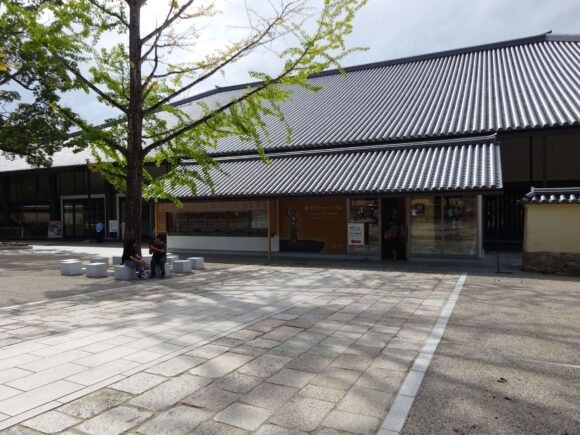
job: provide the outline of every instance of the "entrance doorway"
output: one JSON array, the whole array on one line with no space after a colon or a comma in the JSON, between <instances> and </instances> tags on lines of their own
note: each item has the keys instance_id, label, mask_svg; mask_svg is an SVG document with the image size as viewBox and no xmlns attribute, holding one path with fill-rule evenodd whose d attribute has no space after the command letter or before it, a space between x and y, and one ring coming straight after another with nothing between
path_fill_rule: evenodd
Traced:
<instances>
[{"instance_id":1,"label":"entrance doorway","mask_svg":"<svg viewBox=\"0 0 580 435\"><path fill-rule=\"evenodd\" d=\"M382 254L382 259L399 260L403 260L407 258L406 248L407 228L405 202L405 198L401 197L397 198L383 198L381 214Z\"/></svg>"},{"instance_id":2,"label":"entrance doorway","mask_svg":"<svg viewBox=\"0 0 580 435\"><path fill-rule=\"evenodd\" d=\"M84 199L63 199L63 236L69 238L81 238L92 237L94 234L94 225L99 221L104 222L105 214L105 206L104 199L100 198L94 198L90 200Z\"/></svg>"}]
</instances>

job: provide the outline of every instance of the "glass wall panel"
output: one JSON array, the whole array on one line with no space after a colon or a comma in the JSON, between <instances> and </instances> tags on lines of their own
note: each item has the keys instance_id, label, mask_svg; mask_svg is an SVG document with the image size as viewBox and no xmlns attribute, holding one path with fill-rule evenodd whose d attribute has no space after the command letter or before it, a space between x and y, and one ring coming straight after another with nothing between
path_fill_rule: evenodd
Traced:
<instances>
[{"instance_id":1,"label":"glass wall panel","mask_svg":"<svg viewBox=\"0 0 580 435\"><path fill-rule=\"evenodd\" d=\"M411 217L410 218L410 242L411 254L427 255L432 254L442 254L441 225L441 221L440 217L441 211L441 197L416 197L411 199L410 204Z\"/></svg>"},{"instance_id":2,"label":"glass wall panel","mask_svg":"<svg viewBox=\"0 0 580 435\"><path fill-rule=\"evenodd\" d=\"M227 212L228 228L230 233L245 233L250 232L251 228L252 216L252 211L233 211L231 212Z\"/></svg>"},{"instance_id":3,"label":"glass wall panel","mask_svg":"<svg viewBox=\"0 0 580 435\"><path fill-rule=\"evenodd\" d=\"M207 233L207 217L205 212L200 213L180 213L178 214L186 215L187 219L186 232L191 233Z\"/></svg>"},{"instance_id":4,"label":"glass wall panel","mask_svg":"<svg viewBox=\"0 0 580 435\"><path fill-rule=\"evenodd\" d=\"M457 197L444 197L444 226L443 230L444 246L444 254L451 255L457 255L472 256L477 254L477 204L476 197L470 196L459 196Z\"/></svg>"},{"instance_id":5,"label":"glass wall panel","mask_svg":"<svg viewBox=\"0 0 580 435\"><path fill-rule=\"evenodd\" d=\"M349 221L352 223L365 223L365 245L353 245L349 246L350 253L354 255L380 255L380 233L379 212L378 199L370 198L372 199L354 199L350 200L350 216Z\"/></svg>"},{"instance_id":6,"label":"glass wall panel","mask_svg":"<svg viewBox=\"0 0 580 435\"><path fill-rule=\"evenodd\" d=\"M66 200L63 205L63 217L64 237L70 237L74 236L74 204Z\"/></svg>"},{"instance_id":7,"label":"glass wall panel","mask_svg":"<svg viewBox=\"0 0 580 435\"><path fill-rule=\"evenodd\" d=\"M263 210L257 211L231 211L209 212L176 212L167 214L167 228L168 232L175 234L232 236L249 236L266 235L267 231L268 218L267 211Z\"/></svg>"},{"instance_id":8,"label":"glass wall panel","mask_svg":"<svg viewBox=\"0 0 580 435\"><path fill-rule=\"evenodd\" d=\"M206 214L208 223L207 227L209 233L227 233L228 229L227 224L227 212L210 212Z\"/></svg>"},{"instance_id":9,"label":"glass wall panel","mask_svg":"<svg viewBox=\"0 0 580 435\"><path fill-rule=\"evenodd\" d=\"M267 231L268 225L268 212L265 210L255 210L251 212L251 228L253 232L264 233L264 235Z\"/></svg>"},{"instance_id":10,"label":"glass wall panel","mask_svg":"<svg viewBox=\"0 0 580 435\"><path fill-rule=\"evenodd\" d=\"M418 255L476 256L478 247L477 196L429 196L427 197L415 197L410 199L410 244L411 254Z\"/></svg>"},{"instance_id":11,"label":"glass wall panel","mask_svg":"<svg viewBox=\"0 0 580 435\"><path fill-rule=\"evenodd\" d=\"M85 225L85 215L84 204L81 202L77 202L75 201L73 205L74 207L74 218L73 222L74 230L74 235L79 236L84 235Z\"/></svg>"}]
</instances>

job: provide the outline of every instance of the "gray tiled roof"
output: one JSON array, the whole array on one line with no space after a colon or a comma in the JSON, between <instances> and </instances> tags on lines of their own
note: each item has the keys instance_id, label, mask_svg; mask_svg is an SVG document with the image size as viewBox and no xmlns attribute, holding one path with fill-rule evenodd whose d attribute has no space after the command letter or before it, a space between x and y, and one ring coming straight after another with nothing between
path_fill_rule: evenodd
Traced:
<instances>
[{"instance_id":1,"label":"gray tiled roof","mask_svg":"<svg viewBox=\"0 0 580 435\"><path fill-rule=\"evenodd\" d=\"M393 142L442 137L476 135L507 131L580 125L580 38L546 35L442 53L349 68L345 76L335 72L327 72L311 79L309 83L323 87L316 93L303 89L295 89L292 101L284 103L282 107L292 131L291 147L305 148ZM254 150L253 144L231 137L220 142L216 153L238 153ZM275 120L267 125L272 143L265 148L278 149L286 147L286 133L284 125ZM222 92L235 92L241 89L228 88Z\"/></svg>"},{"instance_id":2,"label":"gray tiled roof","mask_svg":"<svg viewBox=\"0 0 580 435\"><path fill-rule=\"evenodd\" d=\"M270 119L267 126L272 143L264 145L270 150L340 147L479 135L505 131L580 126L580 36L539 35L535 37L348 68L346 76L334 71L328 71L310 79L310 83L323 88L317 93L300 88L294 90L292 100L281 105L292 130L291 144L287 146L285 125ZM213 90L175 104L195 118L201 115L200 101L212 107L221 106L247 90L247 84ZM213 155L255 153L255 144L232 137L221 140ZM89 150L75 155L69 150L64 150L54 158L55 166L83 165L90 156ZM21 158L11 162L0 155L0 172L31 168Z\"/></svg>"},{"instance_id":3,"label":"gray tiled roof","mask_svg":"<svg viewBox=\"0 0 580 435\"><path fill-rule=\"evenodd\" d=\"M282 153L270 156L270 164L266 165L257 157L236 158L232 157L218 159L220 170L211 174L216 187L216 198L238 198L320 195L402 193L461 191L484 191L502 189L502 180L499 147L492 136L467 140L455 140L407 144L359 147L349 149ZM199 185L195 198L212 198L209 186ZM188 187L176 187L172 193L184 199L193 195ZM195 164L190 164L190 168L195 170Z\"/></svg>"},{"instance_id":4,"label":"gray tiled roof","mask_svg":"<svg viewBox=\"0 0 580 435\"><path fill-rule=\"evenodd\" d=\"M532 191L525 195L525 196L522 200L523 203L536 204L580 204L580 187L568 188L562 187L564 188L532 188Z\"/></svg>"}]
</instances>

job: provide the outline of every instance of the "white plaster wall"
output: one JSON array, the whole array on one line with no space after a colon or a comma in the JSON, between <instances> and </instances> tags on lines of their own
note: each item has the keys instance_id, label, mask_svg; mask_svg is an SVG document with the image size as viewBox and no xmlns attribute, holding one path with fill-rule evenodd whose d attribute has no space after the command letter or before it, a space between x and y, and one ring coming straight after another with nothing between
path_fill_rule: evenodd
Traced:
<instances>
[{"instance_id":1,"label":"white plaster wall","mask_svg":"<svg viewBox=\"0 0 580 435\"><path fill-rule=\"evenodd\" d=\"M222 251L268 252L268 237L229 237L224 236L220 237L204 236L174 236L168 235L167 240L168 251L175 250L189 250L194 251L199 250L207 251L211 250ZM272 252L279 252L279 237L275 235L272 239Z\"/></svg>"}]
</instances>

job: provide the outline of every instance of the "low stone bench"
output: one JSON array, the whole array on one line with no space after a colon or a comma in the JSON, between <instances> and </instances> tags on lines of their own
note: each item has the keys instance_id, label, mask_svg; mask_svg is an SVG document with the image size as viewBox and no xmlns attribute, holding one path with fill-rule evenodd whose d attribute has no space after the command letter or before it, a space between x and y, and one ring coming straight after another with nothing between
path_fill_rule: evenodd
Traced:
<instances>
[{"instance_id":1,"label":"low stone bench","mask_svg":"<svg viewBox=\"0 0 580 435\"><path fill-rule=\"evenodd\" d=\"M86 274L87 278L100 278L108 276L107 270L108 264L103 262L99 263L94 263L92 262L86 265Z\"/></svg>"},{"instance_id":2,"label":"low stone bench","mask_svg":"<svg viewBox=\"0 0 580 435\"><path fill-rule=\"evenodd\" d=\"M127 266L123 265L115 265L114 268L114 276L115 280L135 280L136 278L136 268L131 268Z\"/></svg>"},{"instance_id":3,"label":"low stone bench","mask_svg":"<svg viewBox=\"0 0 580 435\"><path fill-rule=\"evenodd\" d=\"M71 276L82 275L82 264L80 260L64 260L60 262L60 269L61 275Z\"/></svg>"},{"instance_id":4,"label":"low stone bench","mask_svg":"<svg viewBox=\"0 0 580 435\"><path fill-rule=\"evenodd\" d=\"M198 270L199 269L203 269L204 267L204 258L202 257L189 257L188 260L190 260L192 264L192 269Z\"/></svg>"},{"instance_id":5,"label":"low stone bench","mask_svg":"<svg viewBox=\"0 0 580 435\"><path fill-rule=\"evenodd\" d=\"M193 272L192 271L192 265L190 260L177 260L173 261L173 271L176 273L184 273L184 274Z\"/></svg>"}]
</instances>

